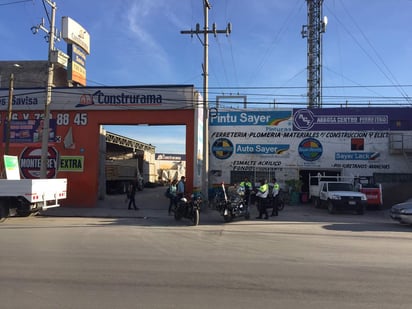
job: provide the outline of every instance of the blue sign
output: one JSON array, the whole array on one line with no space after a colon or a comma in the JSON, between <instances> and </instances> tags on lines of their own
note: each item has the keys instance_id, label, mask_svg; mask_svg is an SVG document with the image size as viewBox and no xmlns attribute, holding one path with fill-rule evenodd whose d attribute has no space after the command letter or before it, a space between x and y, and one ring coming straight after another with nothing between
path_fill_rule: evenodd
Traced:
<instances>
[{"instance_id":1,"label":"blue sign","mask_svg":"<svg viewBox=\"0 0 412 309\"><path fill-rule=\"evenodd\" d=\"M281 144L237 144L235 148L236 148L236 153L239 154L263 154L278 155L283 153L289 149L289 145Z\"/></svg>"},{"instance_id":2,"label":"blue sign","mask_svg":"<svg viewBox=\"0 0 412 309\"><path fill-rule=\"evenodd\" d=\"M282 123L286 122L292 118L292 110L286 111L257 111L249 112L245 111L239 112L219 112L209 118L211 126L277 126Z\"/></svg>"}]
</instances>

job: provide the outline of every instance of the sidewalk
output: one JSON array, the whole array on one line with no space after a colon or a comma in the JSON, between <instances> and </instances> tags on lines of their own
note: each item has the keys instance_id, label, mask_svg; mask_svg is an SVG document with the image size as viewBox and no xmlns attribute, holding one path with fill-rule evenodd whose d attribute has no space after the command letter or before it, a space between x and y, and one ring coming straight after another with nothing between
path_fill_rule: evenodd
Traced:
<instances>
[{"instance_id":1,"label":"sidewalk","mask_svg":"<svg viewBox=\"0 0 412 309\"><path fill-rule=\"evenodd\" d=\"M125 196L121 195L107 195L104 200L98 200L96 207L91 208L69 207L59 207L49 209L40 213L41 216L60 217L121 218L150 219L159 219L168 221L174 217L168 215L168 209L169 201L163 194L165 190L162 186L157 188L146 188L136 194L136 203L140 210L128 210L128 205L125 201ZM319 209L315 208L310 204L299 204L295 205L286 205L285 210L279 212L279 217L270 217L268 221L323 221L327 222L334 221L352 221L391 222L389 215L389 210L376 211L376 210L367 211L364 216L360 216L349 213L343 214L330 215L326 209ZM221 223L224 221L218 211L208 208L202 208L201 213L202 221ZM257 213L256 207L251 207L251 219L254 220ZM240 219L234 221L244 221Z\"/></svg>"},{"instance_id":2,"label":"sidewalk","mask_svg":"<svg viewBox=\"0 0 412 309\"><path fill-rule=\"evenodd\" d=\"M128 210L128 202L125 201L125 196L121 195L106 195L104 200L98 200L96 207L89 208L77 207L61 207L51 208L45 211L42 211L40 215L44 216L65 217L90 217L113 218L147 218L168 217L168 200L161 195L162 191L158 189L144 189L143 191L136 194L136 203L139 210Z\"/></svg>"}]
</instances>

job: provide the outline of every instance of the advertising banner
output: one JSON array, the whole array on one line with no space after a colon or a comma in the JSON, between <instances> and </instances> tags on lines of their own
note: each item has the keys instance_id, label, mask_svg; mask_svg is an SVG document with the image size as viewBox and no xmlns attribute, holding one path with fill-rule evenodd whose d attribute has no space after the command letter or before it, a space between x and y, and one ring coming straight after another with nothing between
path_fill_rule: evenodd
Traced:
<instances>
[{"instance_id":1,"label":"advertising banner","mask_svg":"<svg viewBox=\"0 0 412 309\"><path fill-rule=\"evenodd\" d=\"M401 171L408 168L406 162L391 154L390 147L390 138L394 131L398 132L411 127L412 109L376 108L350 109L331 109L240 110L242 111L220 110L210 119L210 146L211 160L210 167L213 175L219 175L213 181L218 182L230 182L230 173L238 171L280 171L289 169L300 170L338 170L350 175L370 176L375 172Z\"/></svg>"}]
</instances>

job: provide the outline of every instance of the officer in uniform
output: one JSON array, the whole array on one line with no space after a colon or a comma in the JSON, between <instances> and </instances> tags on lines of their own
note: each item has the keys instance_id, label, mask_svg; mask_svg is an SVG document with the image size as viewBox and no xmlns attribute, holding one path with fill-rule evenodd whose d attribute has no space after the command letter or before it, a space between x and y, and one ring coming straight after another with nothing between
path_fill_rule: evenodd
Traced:
<instances>
[{"instance_id":1,"label":"officer in uniform","mask_svg":"<svg viewBox=\"0 0 412 309\"><path fill-rule=\"evenodd\" d=\"M271 216L277 216L278 214L278 200L279 196L280 186L277 182L276 178L273 178L273 188L272 193L274 201L273 205L272 212Z\"/></svg>"},{"instance_id":2,"label":"officer in uniform","mask_svg":"<svg viewBox=\"0 0 412 309\"><path fill-rule=\"evenodd\" d=\"M250 194L252 190L252 184L249 180L248 177L243 178L245 179L238 185L241 187L245 194L245 200L246 206L248 206L250 201Z\"/></svg>"},{"instance_id":3,"label":"officer in uniform","mask_svg":"<svg viewBox=\"0 0 412 309\"><path fill-rule=\"evenodd\" d=\"M261 180L260 183L260 187L259 187L257 192L256 195L258 198L258 204L259 216L255 218L258 219L262 219L262 216L265 215L264 219L268 219L268 215L266 207L265 199L267 198L269 191L269 186L266 180Z\"/></svg>"}]
</instances>

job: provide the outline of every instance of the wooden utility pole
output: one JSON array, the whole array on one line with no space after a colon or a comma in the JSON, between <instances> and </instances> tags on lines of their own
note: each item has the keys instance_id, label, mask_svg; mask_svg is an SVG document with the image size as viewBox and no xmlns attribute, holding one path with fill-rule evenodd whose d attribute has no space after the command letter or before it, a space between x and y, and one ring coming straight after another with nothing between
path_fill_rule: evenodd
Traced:
<instances>
[{"instance_id":1,"label":"wooden utility pole","mask_svg":"<svg viewBox=\"0 0 412 309\"><path fill-rule=\"evenodd\" d=\"M181 31L181 34L190 34L192 37L194 34L198 37L204 48L203 78L203 159L202 182L202 192L204 196L205 202L208 202L209 178L209 132L208 127L209 123L208 100L208 49L209 45L208 40L208 34L214 34L215 36L220 33L224 33L228 36L231 32L231 26L230 22L225 30L216 30L216 25L214 22L211 30L209 30L208 23L208 10L212 8L208 0L203 0L204 8L204 26L203 30L200 30L200 25L196 24L196 30L187 30ZM203 34L203 42L199 35L199 34Z\"/></svg>"},{"instance_id":2,"label":"wooden utility pole","mask_svg":"<svg viewBox=\"0 0 412 309\"><path fill-rule=\"evenodd\" d=\"M9 148L11 133L10 135L11 126L12 110L14 86L14 75L12 72L10 75L9 87L8 106L7 122L6 139L5 150L4 154L9 156Z\"/></svg>"},{"instance_id":3,"label":"wooden utility pole","mask_svg":"<svg viewBox=\"0 0 412 309\"><path fill-rule=\"evenodd\" d=\"M54 50L55 32L55 19L56 3L46 0L51 7L51 15L50 28L48 32L49 38L48 61L48 76L46 90L46 99L44 113L44 124L42 137L41 158L40 174L40 178L47 178L48 147L49 135L50 109L52 89L54 70L54 65L51 58L52 52Z\"/></svg>"}]
</instances>

